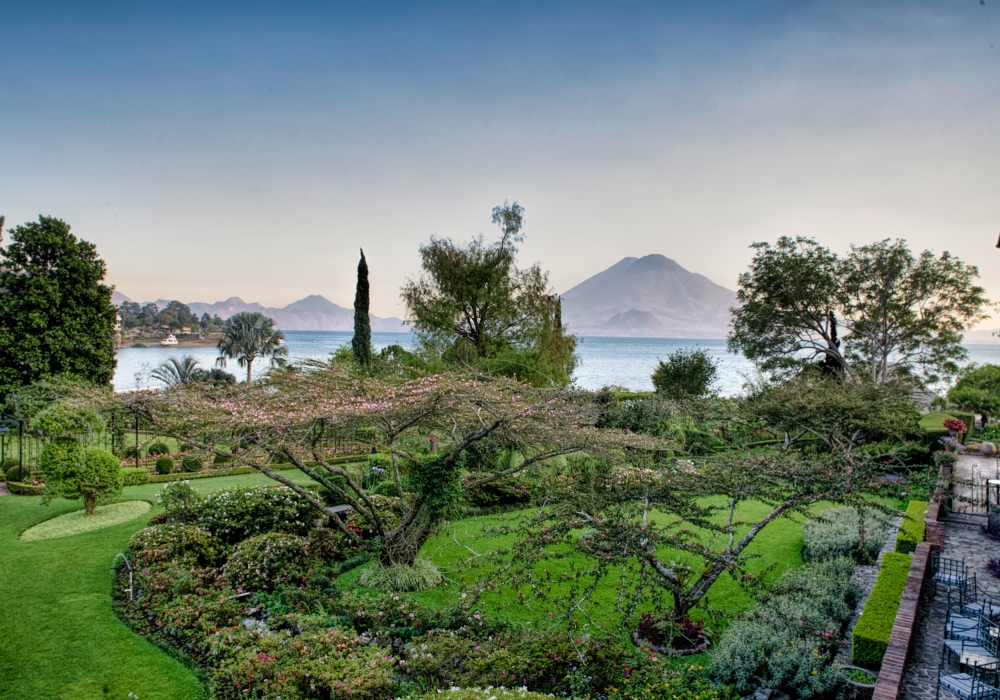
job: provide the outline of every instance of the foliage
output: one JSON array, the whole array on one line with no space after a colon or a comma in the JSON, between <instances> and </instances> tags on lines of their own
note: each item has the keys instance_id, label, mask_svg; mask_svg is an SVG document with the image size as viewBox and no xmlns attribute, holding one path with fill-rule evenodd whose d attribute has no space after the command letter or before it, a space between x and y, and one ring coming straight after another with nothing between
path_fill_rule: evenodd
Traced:
<instances>
[{"instance_id":1,"label":"foliage","mask_svg":"<svg viewBox=\"0 0 1000 700\"><path fill-rule=\"evenodd\" d=\"M717 374L717 366L707 351L700 349L680 349L668 355L667 362L660 360L652 376L652 381L657 392L669 398L677 399L689 397L702 397L711 393L713 383Z\"/></svg>"},{"instance_id":2,"label":"foliage","mask_svg":"<svg viewBox=\"0 0 1000 700\"><path fill-rule=\"evenodd\" d=\"M9 482L20 482L24 476L28 476L28 470L24 468L24 472L22 475L22 467L15 458L9 466L6 462L5 465L5 479Z\"/></svg>"},{"instance_id":3,"label":"foliage","mask_svg":"<svg viewBox=\"0 0 1000 700\"><path fill-rule=\"evenodd\" d=\"M234 544L255 535L278 531L301 536L308 534L312 522L319 514L309 503L302 501L291 489L259 487L251 489L239 488L223 489L210 494L189 510L185 520L203 527L227 544Z\"/></svg>"},{"instance_id":4,"label":"foliage","mask_svg":"<svg viewBox=\"0 0 1000 700\"><path fill-rule=\"evenodd\" d=\"M221 367L225 367L228 360L236 360L241 367L245 367L247 371L247 382L251 382L253 362L259 358L268 358L272 366L284 366L289 349L283 346L284 334L274 328L274 320L257 312L240 312L230 317L222 328L222 337L218 342L219 357L216 363Z\"/></svg>"},{"instance_id":5,"label":"foliage","mask_svg":"<svg viewBox=\"0 0 1000 700\"><path fill-rule=\"evenodd\" d=\"M462 477L462 482L466 490L466 497L471 505L482 508L530 503L532 491L526 480L517 476L487 481L483 481L485 474L481 472L472 472ZM477 486L469 488L470 483L482 482Z\"/></svg>"},{"instance_id":6,"label":"foliage","mask_svg":"<svg viewBox=\"0 0 1000 700\"><path fill-rule=\"evenodd\" d=\"M200 527L176 523L167 523L149 526L133 535L129 542L129 548L134 554L139 566L149 567L155 564L170 563L186 566L213 566L222 559L224 549L221 543L207 531Z\"/></svg>"},{"instance_id":7,"label":"foliage","mask_svg":"<svg viewBox=\"0 0 1000 700\"><path fill-rule=\"evenodd\" d=\"M925 513L929 505L928 501L913 500L908 505L896 539L895 551L908 554L914 552L918 543L924 541L926 533Z\"/></svg>"},{"instance_id":8,"label":"foliage","mask_svg":"<svg viewBox=\"0 0 1000 700\"><path fill-rule=\"evenodd\" d=\"M224 323L217 315L211 318L204 314L200 320L186 304L175 300L169 302L165 308L160 310L156 304L150 303L143 305L133 302L125 301L119 307L119 315L124 329L142 328L150 330L158 330L164 326L175 332L185 327L198 328L204 331L216 330Z\"/></svg>"},{"instance_id":9,"label":"foliage","mask_svg":"<svg viewBox=\"0 0 1000 700\"><path fill-rule=\"evenodd\" d=\"M198 366L199 362L193 357L188 355L181 358L171 357L153 370L149 375L168 386L202 380L205 371Z\"/></svg>"},{"instance_id":10,"label":"foliage","mask_svg":"<svg viewBox=\"0 0 1000 700\"><path fill-rule=\"evenodd\" d=\"M188 480L167 483L156 495L157 503L163 506L170 519L184 521L188 515L200 502L201 498L196 489L190 485Z\"/></svg>"},{"instance_id":11,"label":"foliage","mask_svg":"<svg viewBox=\"0 0 1000 700\"><path fill-rule=\"evenodd\" d=\"M875 563L889 533L892 518L884 512L873 508L855 507L843 507L825 511L819 515L806 521L803 525L803 559L807 561L818 561L845 557L854 559L857 563L868 565Z\"/></svg>"},{"instance_id":12,"label":"foliage","mask_svg":"<svg viewBox=\"0 0 1000 700\"><path fill-rule=\"evenodd\" d=\"M887 553L884 557L876 582L865 604L862 614L853 631L851 657L852 663L868 668L878 669L885 653L898 608L903 594L912 559L911 555L899 553Z\"/></svg>"},{"instance_id":13,"label":"foliage","mask_svg":"<svg viewBox=\"0 0 1000 700\"><path fill-rule=\"evenodd\" d=\"M561 322L561 301L549 288L548 277L537 264L523 271L516 267L517 243L522 241L523 208L516 203L510 205L494 208L492 221L503 231L500 240L487 245L481 235L465 247L449 239L432 238L420 248L422 275L416 280L408 279L402 290L409 320L420 334L422 347L452 364L470 364L502 376L513 376L537 384L568 384L576 362L574 337L566 333Z\"/></svg>"},{"instance_id":14,"label":"foliage","mask_svg":"<svg viewBox=\"0 0 1000 700\"><path fill-rule=\"evenodd\" d=\"M1000 416L1000 366L988 364L982 365L971 364L963 369L955 385L948 393L948 401L959 409L981 414L985 417L995 418Z\"/></svg>"},{"instance_id":15,"label":"foliage","mask_svg":"<svg viewBox=\"0 0 1000 700\"><path fill-rule=\"evenodd\" d=\"M158 474L149 476L149 483L166 483L183 480L188 480L243 475L257 473L253 467L245 466L226 469L216 469L193 473L179 472L174 472L166 474Z\"/></svg>"},{"instance_id":16,"label":"foliage","mask_svg":"<svg viewBox=\"0 0 1000 700\"><path fill-rule=\"evenodd\" d=\"M123 486L134 486L148 483L149 479L149 473L147 469L143 468L123 468L122 472L123 476Z\"/></svg>"},{"instance_id":17,"label":"foliage","mask_svg":"<svg viewBox=\"0 0 1000 700\"><path fill-rule=\"evenodd\" d=\"M740 402L737 422L770 432L786 447L801 439L812 437L820 440L829 449L852 449L859 444L890 439L899 440L918 432L919 413L913 398L913 388L908 382L886 381L878 385L864 380L848 382L839 377L808 370L785 382L760 386Z\"/></svg>"},{"instance_id":18,"label":"foliage","mask_svg":"<svg viewBox=\"0 0 1000 700\"><path fill-rule=\"evenodd\" d=\"M247 591L273 590L277 585L293 582L298 584L309 571L310 565L315 559L309 550L307 539L281 532L271 532L249 538L237 544L233 549L224 568L226 581L238 590Z\"/></svg>"},{"instance_id":19,"label":"foliage","mask_svg":"<svg viewBox=\"0 0 1000 700\"><path fill-rule=\"evenodd\" d=\"M59 219L40 216L37 222L30 222L9 230L10 242L0 249L0 306L0 347L5 348L0 358L0 397L38 380L63 375L99 385L109 385L116 365L114 345L115 310L110 301L112 288L102 283L106 270L105 264L97 255L95 246L72 235L69 226Z\"/></svg>"},{"instance_id":20,"label":"foliage","mask_svg":"<svg viewBox=\"0 0 1000 700\"><path fill-rule=\"evenodd\" d=\"M839 672L833 663L843 631L862 592L851 580L855 566L853 561L843 558L808 564L800 569L787 572L761 600L760 604L734 621L712 652L711 675L743 695L764 688L781 689L803 699L828 694L841 683Z\"/></svg>"},{"instance_id":21,"label":"foliage","mask_svg":"<svg viewBox=\"0 0 1000 700\"><path fill-rule=\"evenodd\" d=\"M189 473L198 472L203 469L203 462L199 457L187 456L182 459L181 466L182 470Z\"/></svg>"},{"instance_id":22,"label":"foliage","mask_svg":"<svg viewBox=\"0 0 1000 700\"><path fill-rule=\"evenodd\" d=\"M354 333L351 346L355 360L362 367L370 367L372 360L371 329L369 313L370 303L370 292L368 276L368 266L362 249L357 272L357 282L354 306Z\"/></svg>"},{"instance_id":23,"label":"foliage","mask_svg":"<svg viewBox=\"0 0 1000 700\"><path fill-rule=\"evenodd\" d=\"M359 585L385 593L427 590L436 586L441 582L443 577L438 567L428 560L418 557L411 563L399 563L387 566L377 560L373 562L361 572L357 580Z\"/></svg>"},{"instance_id":24,"label":"foliage","mask_svg":"<svg viewBox=\"0 0 1000 700\"><path fill-rule=\"evenodd\" d=\"M753 244L755 255L748 272L741 274L729 346L771 372L788 372L820 359L825 370L855 378L866 376L875 385L911 373L931 382L957 371L956 361L967 356L961 342L965 329L984 317L983 310L988 303L983 289L973 283L979 271L944 252L937 258L928 250L914 258L903 240L886 240L864 246L854 246L843 259L811 239L781 237L774 246L766 242ZM847 331L843 348L838 334L838 325Z\"/></svg>"},{"instance_id":25,"label":"foliage","mask_svg":"<svg viewBox=\"0 0 1000 700\"><path fill-rule=\"evenodd\" d=\"M730 700L737 697L729 687L711 682L704 673L704 667L692 665L679 669L659 664L643 663L625 665L626 672L622 683L609 687L608 692L609 700L686 700Z\"/></svg>"},{"instance_id":26,"label":"foliage","mask_svg":"<svg viewBox=\"0 0 1000 700\"><path fill-rule=\"evenodd\" d=\"M18 417L28 423L44 410L61 401L92 392L93 385L74 376L64 374L37 380L26 386L18 388L16 392L7 396L2 408L2 413L9 416Z\"/></svg>"},{"instance_id":27,"label":"foliage","mask_svg":"<svg viewBox=\"0 0 1000 700\"><path fill-rule=\"evenodd\" d=\"M164 442L158 441L149 445L146 452L151 456L155 456L168 455L170 452L170 447Z\"/></svg>"},{"instance_id":28,"label":"foliage","mask_svg":"<svg viewBox=\"0 0 1000 700\"><path fill-rule=\"evenodd\" d=\"M167 456L162 456L156 460L155 465L156 472L161 475L168 474L173 470L174 464L173 459Z\"/></svg>"},{"instance_id":29,"label":"foliage","mask_svg":"<svg viewBox=\"0 0 1000 700\"><path fill-rule=\"evenodd\" d=\"M49 443L44 447L39 461L44 477L46 502L57 497L75 498L84 497L86 515L93 515L98 502L111 502L119 496L124 486L124 476L120 461L112 453L97 447L84 448L75 440L58 440Z\"/></svg>"},{"instance_id":30,"label":"foliage","mask_svg":"<svg viewBox=\"0 0 1000 700\"><path fill-rule=\"evenodd\" d=\"M962 420L955 418L950 418L943 421L943 426L949 430L959 433L966 433L968 429L966 425Z\"/></svg>"},{"instance_id":31,"label":"foliage","mask_svg":"<svg viewBox=\"0 0 1000 700\"><path fill-rule=\"evenodd\" d=\"M31 422L31 427L45 436L59 439L80 437L104 430L104 422L96 412L88 408L74 407L61 403L52 405L37 415Z\"/></svg>"}]
</instances>

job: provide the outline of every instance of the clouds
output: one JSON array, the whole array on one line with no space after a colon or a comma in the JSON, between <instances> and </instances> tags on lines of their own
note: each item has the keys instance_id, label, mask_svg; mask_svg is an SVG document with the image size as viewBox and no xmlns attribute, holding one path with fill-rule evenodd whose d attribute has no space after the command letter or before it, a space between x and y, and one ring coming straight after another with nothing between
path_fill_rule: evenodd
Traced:
<instances>
[{"instance_id":1,"label":"clouds","mask_svg":"<svg viewBox=\"0 0 1000 700\"><path fill-rule=\"evenodd\" d=\"M0 115L0 190L9 223L47 213L63 216L107 258L112 281L133 298L177 297L211 301L234 294L277 306L315 292L348 304L358 245L371 252L373 312L398 313L398 287L418 266L416 247L432 233L463 238L490 229L489 210L506 198L527 206L525 258L542 262L562 290L627 255L662 253L730 288L749 259L748 243L788 233L814 235L836 248L889 236L906 236L914 247L949 248L965 260L989 262L1000 219L996 199L1000 65L997 6L834 3L700 3L683 11L657 4L457 4L380 6L381 11L262 3L255 5L173 5L150 12L128 6L15 13L0 78L7 107ZM984 280L1000 298L1000 277L983 264Z\"/></svg>"}]
</instances>

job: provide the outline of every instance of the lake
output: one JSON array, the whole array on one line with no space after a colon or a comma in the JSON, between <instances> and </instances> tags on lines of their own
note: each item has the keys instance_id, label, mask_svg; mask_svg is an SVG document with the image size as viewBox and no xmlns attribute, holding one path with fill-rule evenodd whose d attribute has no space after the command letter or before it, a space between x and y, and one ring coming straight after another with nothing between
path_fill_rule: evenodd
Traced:
<instances>
[{"instance_id":1,"label":"lake","mask_svg":"<svg viewBox=\"0 0 1000 700\"><path fill-rule=\"evenodd\" d=\"M725 339L620 338L597 336L578 337L578 352L581 362L574 375L577 384L586 389L597 389L607 385L619 385L632 390L652 390L650 377L659 360L679 348L703 348L718 362L717 388L721 395L730 396L739 394L748 379L756 376L755 367L744 357L727 353ZM113 382L116 389L134 388L137 384L146 387L159 383L149 377L149 372L172 356L191 355L207 368L212 366L218 356L215 348L187 348L151 347L147 348L124 348L118 351L118 365ZM345 331L286 331L285 336L291 359L326 359L331 352L344 345L349 345L353 334ZM967 344L970 362L1000 364L1000 344ZM415 337L409 333L373 333L372 342L377 350L393 343L411 350ZM245 375L234 361L226 369L240 377ZM255 376L267 369L267 362L260 362L254 368Z\"/></svg>"}]
</instances>

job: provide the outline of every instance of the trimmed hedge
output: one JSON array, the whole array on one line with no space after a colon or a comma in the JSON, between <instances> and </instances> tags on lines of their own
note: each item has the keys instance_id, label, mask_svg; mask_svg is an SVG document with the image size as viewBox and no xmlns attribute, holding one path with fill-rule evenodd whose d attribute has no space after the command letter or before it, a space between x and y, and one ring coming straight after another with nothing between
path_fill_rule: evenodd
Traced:
<instances>
[{"instance_id":1,"label":"trimmed hedge","mask_svg":"<svg viewBox=\"0 0 1000 700\"><path fill-rule=\"evenodd\" d=\"M16 461L14 463L4 470L6 482L20 482L22 477L22 469ZM26 468L24 471L27 472Z\"/></svg>"},{"instance_id":2,"label":"trimmed hedge","mask_svg":"<svg viewBox=\"0 0 1000 700\"><path fill-rule=\"evenodd\" d=\"M876 582L865 605L861 616L853 631L852 640L851 661L856 665L876 670L880 667L889 639L907 579L912 559L911 555L900 553L886 553Z\"/></svg>"},{"instance_id":3,"label":"trimmed hedge","mask_svg":"<svg viewBox=\"0 0 1000 700\"><path fill-rule=\"evenodd\" d=\"M181 464L182 471L189 473L200 472L203 468L203 461L197 457L183 457Z\"/></svg>"},{"instance_id":4,"label":"trimmed hedge","mask_svg":"<svg viewBox=\"0 0 1000 700\"><path fill-rule=\"evenodd\" d=\"M162 475L169 474L173 471L174 463L172 459L168 456L161 456L156 461L155 466L157 474Z\"/></svg>"},{"instance_id":5,"label":"trimmed hedge","mask_svg":"<svg viewBox=\"0 0 1000 700\"><path fill-rule=\"evenodd\" d=\"M44 487L21 482L13 482L7 481L7 486L11 493L15 495L30 496L35 496L42 495Z\"/></svg>"},{"instance_id":6,"label":"trimmed hedge","mask_svg":"<svg viewBox=\"0 0 1000 700\"><path fill-rule=\"evenodd\" d=\"M256 473L256 470L248 466L242 466L229 469L218 469L206 471L189 473L190 472L178 472L167 474L157 474L149 476L149 483L163 483L176 481L237 475Z\"/></svg>"},{"instance_id":7,"label":"trimmed hedge","mask_svg":"<svg viewBox=\"0 0 1000 700\"><path fill-rule=\"evenodd\" d=\"M148 483L149 479L149 473L147 469L131 467L132 468L123 468L124 482L124 486L129 486L142 485Z\"/></svg>"},{"instance_id":8,"label":"trimmed hedge","mask_svg":"<svg viewBox=\"0 0 1000 700\"><path fill-rule=\"evenodd\" d=\"M910 554L915 551L917 544L925 539L926 529L925 514L929 505L927 501L914 500L908 505L896 539L895 552Z\"/></svg>"}]
</instances>

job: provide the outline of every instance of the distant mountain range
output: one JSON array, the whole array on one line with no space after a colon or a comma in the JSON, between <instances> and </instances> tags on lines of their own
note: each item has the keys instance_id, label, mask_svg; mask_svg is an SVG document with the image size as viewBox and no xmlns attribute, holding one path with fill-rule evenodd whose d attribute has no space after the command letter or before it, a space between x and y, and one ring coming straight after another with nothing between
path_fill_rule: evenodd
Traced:
<instances>
[{"instance_id":1,"label":"distant mountain range","mask_svg":"<svg viewBox=\"0 0 1000 700\"><path fill-rule=\"evenodd\" d=\"M218 315L221 319L227 319L234 314L245 311L259 312L274 319L277 327L283 330L353 331L354 313L353 309L340 306L319 295L312 295L281 308L267 307L255 302L246 302L237 297L213 303L195 302L185 302L192 312L198 316L206 313L210 316ZM378 332L405 332L412 330L398 317L381 318L370 314L372 330ZM112 303L116 305L132 300L115 290L112 297ZM171 300L158 299L154 303L162 310Z\"/></svg>"},{"instance_id":2,"label":"distant mountain range","mask_svg":"<svg viewBox=\"0 0 1000 700\"><path fill-rule=\"evenodd\" d=\"M564 324L579 335L642 336L660 337L725 338L730 322L730 308L735 305L735 292L717 284L702 275L688 271L676 262L662 255L654 254L639 258L627 257L562 294L563 302L562 312Z\"/></svg>"}]
</instances>

